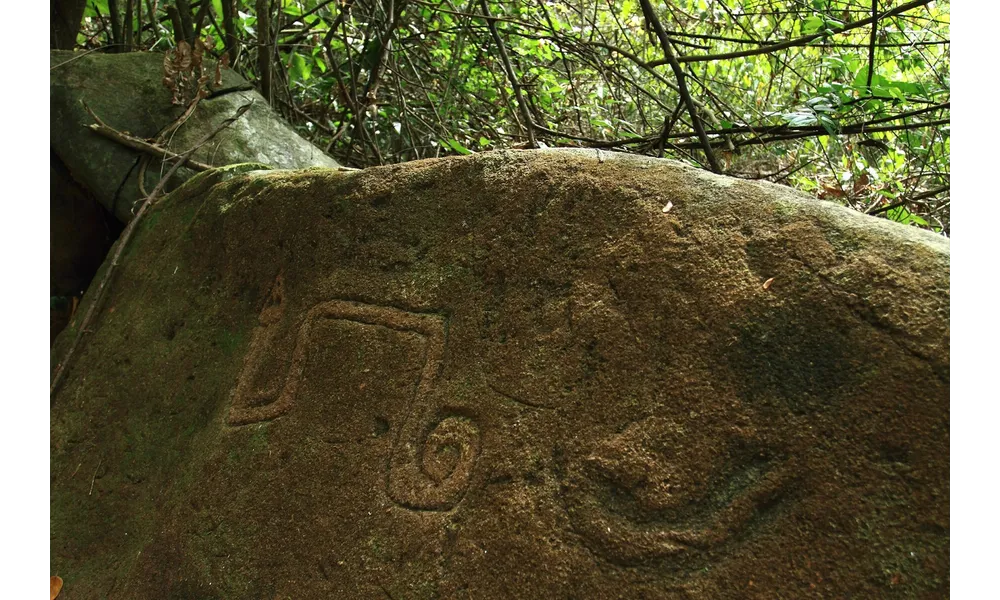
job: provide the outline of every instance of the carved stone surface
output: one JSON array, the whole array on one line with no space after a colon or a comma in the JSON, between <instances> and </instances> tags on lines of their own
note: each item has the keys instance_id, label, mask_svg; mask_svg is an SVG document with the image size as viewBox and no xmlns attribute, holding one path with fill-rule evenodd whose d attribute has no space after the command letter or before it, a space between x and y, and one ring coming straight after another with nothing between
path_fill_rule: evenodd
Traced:
<instances>
[{"instance_id":1,"label":"carved stone surface","mask_svg":"<svg viewBox=\"0 0 1000 600\"><path fill-rule=\"evenodd\" d=\"M210 185L193 181L164 201L125 259L104 313L55 400L52 421L52 568L79 597L274 598L944 598L949 594L948 243L933 235L869 218L771 186L709 176L675 163L590 152L512 152L416 163L361 172L253 172Z\"/></svg>"}]
</instances>

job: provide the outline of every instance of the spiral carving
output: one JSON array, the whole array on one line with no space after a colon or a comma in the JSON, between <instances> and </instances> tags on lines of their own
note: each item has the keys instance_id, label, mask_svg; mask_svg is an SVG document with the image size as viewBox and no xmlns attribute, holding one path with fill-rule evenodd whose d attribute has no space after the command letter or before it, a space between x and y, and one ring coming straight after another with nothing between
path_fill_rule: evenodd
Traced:
<instances>
[{"instance_id":1,"label":"spiral carving","mask_svg":"<svg viewBox=\"0 0 1000 600\"><path fill-rule=\"evenodd\" d=\"M401 431L400 440L390 460L388 476L388 492L394 502L411 509L440 511L452 509L463 497L467 489L480 453L480 429L470 417L457 414L449 414L430 421L430 427L424 428L425 435L417 435L417 425L406 427Z\"/></svg>"}]
</instances>

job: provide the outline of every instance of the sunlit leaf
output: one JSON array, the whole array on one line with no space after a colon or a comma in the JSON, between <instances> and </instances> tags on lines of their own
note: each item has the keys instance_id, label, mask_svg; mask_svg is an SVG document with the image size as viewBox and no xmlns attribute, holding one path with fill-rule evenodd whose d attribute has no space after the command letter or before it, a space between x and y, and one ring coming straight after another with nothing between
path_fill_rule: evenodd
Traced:
<instances>
[{"instance_id":1,"label":"sunlit leaf","mask_svg":"<svg viewBox=\"0 0 1000 600\"><path fill-rule=\"evenodd\" d=\"M313 66L311 62L306 60L306 58L300 54L294 53L292 57L292 60L290 72L294 78L302 81L306 81L310 78Z\"/></svg>"},{"instance_id":2,"label":"sunlit leaf","mask_svg":"<svg viewBox=\"0 0 1000 600\"><path fill-rule=\"evenodd\" d=\"M444 142L444 143L457 153L465 155L472 154L472 151L467 148L461 144L456 140L448 140Z\"/></svg>"}]
</instances>

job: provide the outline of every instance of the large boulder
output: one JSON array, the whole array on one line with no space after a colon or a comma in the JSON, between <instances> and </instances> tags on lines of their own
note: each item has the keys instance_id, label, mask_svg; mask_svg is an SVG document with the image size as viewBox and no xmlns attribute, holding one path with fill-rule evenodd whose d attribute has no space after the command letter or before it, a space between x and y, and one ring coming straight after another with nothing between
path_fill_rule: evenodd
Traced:
<instances>
[{"instance_id":1,"label":"large boulder","mask_svg":"<svg viewBox=\"0 0 1000 600\"><path fill-rule=\"evenodd\" d=\"M182 115L187 107L172 104L172 93L164 84L164 55L160 53L89 54L52 50L50 54L50 145L75 178L91 192L97 200L124 223L131 218L134 203L142 197L138 183L138 152L99 135L87 127L96 121L87 111L87 106L108 126L140 138L152 138ZM230 69L222 67L220 86L210 81L210 94L164 145L176 154L184 153L248 103L253 105L244 115L194 154L193 160L215 166L257 161L275 168L337 167L336 162L298 134L277 115L251 85ZM163 172L169 169L156 158L145 171L145 191L151 192ZM192 176L194 171L181 169L168 189ZM215 62L206 59L206 71L214 78Z\"/></svg>"},{"instance_id":2,"label":"large boulder","mask_svg":"<svg viewBox=\"0 0 1000 600\"><path fill-rule=\"evenodd\" d=\"M210 171L190 181L154 209L125 256L103 307L53 402L51 448L51 566L72 598L943 598L949 594L949 244L939 236L861 215L777 186L708 175L678 163L597 152L493 152L361 171ZM55 363L76 332L71 328L56 341Z\"/></svg>"}]
</instances>

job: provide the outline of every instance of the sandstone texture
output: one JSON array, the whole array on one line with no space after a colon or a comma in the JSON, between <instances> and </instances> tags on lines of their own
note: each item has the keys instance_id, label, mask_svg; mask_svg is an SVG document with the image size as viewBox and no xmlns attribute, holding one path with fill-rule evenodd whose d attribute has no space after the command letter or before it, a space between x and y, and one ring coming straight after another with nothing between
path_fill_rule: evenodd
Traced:
<instances>
[{"instance_id":1,"label":"sandstone texture","mask_svg":"<svg viewBox=\"0 0 1000 600\"><path fill-rule=\"evenodd\" d=\"M53 402L51 449L51 571L66 580L61 598L656 598L660 599L945 598L949 595L949 244L943 237L864 216L777 186L708 175L675 162L588 151L513 151L363 170L210 171L191 180L156 206L127 250L103 307ZM54 364L77 332L71 327L55 341Z\"/></svg>"}]
</instances>

